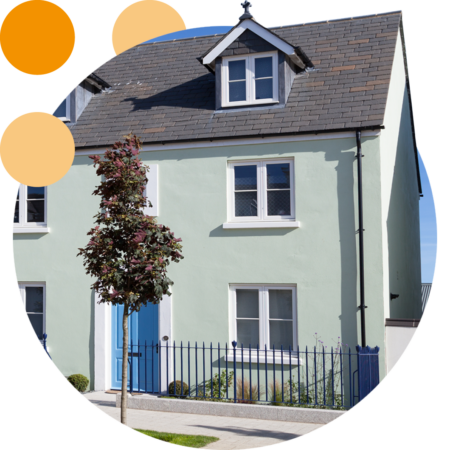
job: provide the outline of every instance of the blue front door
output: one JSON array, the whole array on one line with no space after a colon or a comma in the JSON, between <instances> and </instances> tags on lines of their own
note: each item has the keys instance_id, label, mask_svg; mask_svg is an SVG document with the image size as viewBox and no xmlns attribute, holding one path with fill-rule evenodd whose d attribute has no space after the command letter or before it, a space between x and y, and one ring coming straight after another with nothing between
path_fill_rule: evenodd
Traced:
<instances>
[{"instance_id":1,"label":"blue front door","mask_svg":"<svg viewBox=\"0 0 450 450\"><path fill-rule=\"evenodd\" d=\"M158 392L159 381L158 380L158 305L154 305L150 304L143 308L137 313L132 313L128 320L129 333L128 352L129 350L128 367L128 383L127 387L130 391L130 382L132 382L132 390L144 392ZM112 307L112 378L111 389L121 389L122 383L122 362L123 340L122 320L123 316L123 306L120 305Z\"/></svg>"}]
</instances>

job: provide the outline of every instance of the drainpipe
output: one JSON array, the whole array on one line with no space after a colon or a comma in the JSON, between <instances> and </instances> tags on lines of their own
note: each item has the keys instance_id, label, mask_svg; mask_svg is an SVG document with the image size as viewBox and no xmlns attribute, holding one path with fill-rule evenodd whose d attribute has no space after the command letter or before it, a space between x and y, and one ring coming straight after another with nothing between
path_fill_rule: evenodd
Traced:
<instances>
[{"instance_id":1,"label":"drainpipe","mask_svg":"<svg viewBox=\"0 0 450 450\"><path fill-rule=\"evenodd\" d=\"M357 152L356 159L357 157L358 179L358 205L359 227L358 234L359 232L359 255L360 277L360 306L358 307L360 310L361 326L362 348L366 347L365 308L366 310L365 301L364 271L364 239L363 234L364 230L363 225L363 203L362 180L362 156L363 158L361 147L361 130L356 130Z\"/></svg>"}]
</instances>

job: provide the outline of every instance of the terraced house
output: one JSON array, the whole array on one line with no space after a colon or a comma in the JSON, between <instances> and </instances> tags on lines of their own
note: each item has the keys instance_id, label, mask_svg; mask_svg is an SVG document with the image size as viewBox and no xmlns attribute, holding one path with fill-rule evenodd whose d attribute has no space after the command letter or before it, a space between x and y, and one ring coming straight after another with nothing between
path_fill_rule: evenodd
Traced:
<instances>
[{"instance_id":1,"label":"terraced house","mask_svg":"<svg viewBox=\"0 0 450 450\"><path fill-rule=\"evenodd\" d=\"M96 295L90 288L93 280L86 276L77 249L85 246L100 200L91 194L99 181L88 155L101 154L124 135L133 132L144 141L142 160L150 167L147 194L153 205L146 211L171 228L183 241L184 262L170 268L169 274L174 283L172 296L135 315L132 334L136 340L199 342L277 347L314 345L316 333L330 346L338 339L353 348L365 340L367 345L380 347L380 376L386 373L385 357L389 346L385 339L385 319L419 319L421 314L421 285L419 232L419 201L421 190L401 12L266 29L247 11L227 34L141 44L125 52L98 69L70 94L56 113L70 127L77 147L73 166L62 180L45 188L19 188L14 231L15 266L27 313L38 335L48 333L48 347L55 364L66 375L81 372L90 378L96 390L120 387L120 310L96 303ZM361 311L365 312L365 323L361 324Z\"/></svg>"}]
</instances>

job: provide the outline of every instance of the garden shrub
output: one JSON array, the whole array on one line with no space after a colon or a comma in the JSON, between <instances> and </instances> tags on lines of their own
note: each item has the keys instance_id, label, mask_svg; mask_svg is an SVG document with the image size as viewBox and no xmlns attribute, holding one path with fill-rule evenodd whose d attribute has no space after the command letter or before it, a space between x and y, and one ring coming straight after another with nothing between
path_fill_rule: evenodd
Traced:
<instances>
[{"instance_id":1,"label":"garden shrub","mask_svg":"<svg viewBox=\"0 0 450 450\"><path fill-rule=\"evenodd\" d=\"M205 392L205 397L211 398L211 389L213 394L213 398L226 398L227 391L227 387L230 388L232 384L234 375L233 371L228 372L228 378L226 370L223 370L220 376L220 384L219 381L219 374L215 374L212 380L210 379L204 383L204 390L201 386L199 391L201 396L203 396L203 392Z\"/></svg>"},{"instance_id":2,"label":"garden shrub","mask_svg":"<svg viewBox=\"0 0 450 450\"><path fill-rule=\"evenodd\" d=\"M89 384L89 379L83 375L81 374L75 374L73 375L72 375L67 378L70 383L80 392L85 392Z\"/></svg>"},{"instance_id":3,"label":"garden shrub","mask_svg":"<svg viewBox=\"0 0 450 450\"><path fill-rule=\"evenodd\" d=\"M249 380L245 379L243 380L236 380L236 391L237 403L242 403L255 404L258 399L258 386L253 384L250 386ZM262 394L262 392L259 393Z\"/></svg>"},{"instance_id":4,"label":"garden shrub","mask_svg":"<svg viewBox=\"0 0 450 450\"><path fill-rule=\"evenodd\" d=\"M189 388L187 384L183 381L183 387L182 389L182 384L180 380L176 380L176 389L174 393L174 382L169 383L169 394L177 396L187 396L189 392Z\"/></svg>"}]
</instances>

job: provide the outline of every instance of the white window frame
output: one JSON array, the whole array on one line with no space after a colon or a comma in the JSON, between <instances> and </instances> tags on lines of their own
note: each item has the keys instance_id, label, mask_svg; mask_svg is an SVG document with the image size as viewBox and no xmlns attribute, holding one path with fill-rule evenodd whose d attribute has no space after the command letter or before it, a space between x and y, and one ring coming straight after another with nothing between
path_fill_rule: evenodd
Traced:
<instances>
[{"instance_id":1,"label":"white window frame","mask_svg":"<svg viewBox=\"0 0 450 450\"><path fill-rule=\"evenodd\" d=\"M59 116L56 117L64 122L70 122L70 94L65 98L66 104L66 115L61 117L57 117Z\"/></svg>"},{"instance_id":2,"label":"white window frame","mask_svg":"<svg viewBox=\"0 0 450 450\"><path fill-rule=\"evenodd\" d=\"M264 222L287 222L292 223L295 219L295 187L294 164L294 159L257 159L259 160L229 161L228 165L228 222L241 223ZM290 165L290 201L291 215L275 216L267 215L267 164L285 164L287 163ZM247 166L250 165L257 165L257 192L258 216L235 216L235 173L234 168L238 166Z\"/></svg>"},{"instance_id":3,"label":"white window frame","mask_svg":"<svg viewBox=\"0 0 450 450\"><path fill-rule=\"evenodd\" d=\"M255 53L254 54L226 57L223 58L222 67L222 107L228 107L259 104L277 103L279 102L278 65L278 51L273 52ZM272 57L273 77L273 98L255 100L256 85L255 84L255 58ZM246 63L246 101L229 102L229 61L238 61L242 60Z\"/></svg>"},{"instance_id":4,"label":"white window frame","mask_svg":"<svg viewBox=\"0 0 450 450\"><path fill-rule=\"evenodd\" d=\"M43 318L43 334L46 334L46 283L42 282L19 282L18 284L23 304L24 309L27 316L28 321L28 314L42 314L40 313L28 313L26 310L26 287L43 287L43 314L42 312ZM39 340L42 342L42 339ZM32 326L31 324L30 322L30 326Z\"/></svg>"},{"instance_id":5,"label":"white window frame","mask_svg":"<svg viewBox=\"0 0 450 450\"><path fill-rule=\"evenodd\" d=\"M14 232L37 232L46 233L49 231L47 227L47 201L48 197L47 192L47 187L44 187L44 222L27 222L27 190L28 186L20 184L18 192L19 192L19 223L14 222Z\"/></svg>"},{"instance_id":6,"label":"white window frame","mask_svg":"<svg viewBox=\"0 0 450 450\"><path fill-rule=\"evenodd\" d=\"M153 207L149 207L148 204L144 207L144 214L155 217L159 216L159 210L158 175L158 164L148 164L147 178L148 180L147 184L144 190L143 195L149 200Z\"/></svg>"},{"instance_id":7,"label":"white window frame","mask_svg":"<svg viewBox=\"0 0 450 450\"><path fill-rule=\"evenodd\" d=\"M227 355L228 359L233 359L234 354L232 342L237 340L237 324L236 289L258 289L259 293L259 357L260 363L265 363L265 345L267 345L267 363L272 365L274 361L273 347L270 347L269 338L269 290L273 289L282 290L292 290L293 340L291 358L291 364L295 365L302 364L302 358L295 357L298 347L297 291L295 284L229 284L229 349ZM249 362L251 357L252 363L257 361L257 349L252 349L250 353L248 348L236 347L236 361ZM281 350L275 349L275 364L281 364ZM289 364L289 348L286 348L283 357L283 364Z\"/></svg>"}]
</instances>

